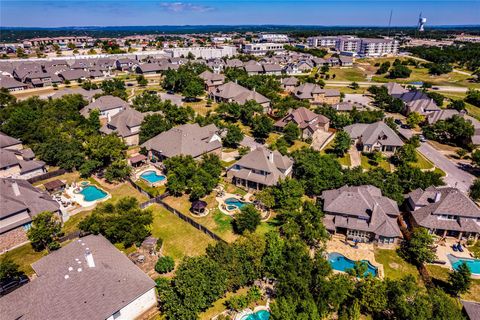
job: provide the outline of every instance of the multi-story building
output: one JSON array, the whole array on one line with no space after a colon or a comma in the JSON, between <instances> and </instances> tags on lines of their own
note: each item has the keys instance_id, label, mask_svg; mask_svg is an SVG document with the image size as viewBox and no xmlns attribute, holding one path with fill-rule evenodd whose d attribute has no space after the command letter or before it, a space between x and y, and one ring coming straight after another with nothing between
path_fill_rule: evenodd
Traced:
<instances>
[{"instance_id":1,"label":"multi-story building","mask_svg":"<svg viewBox=\"0 0 480 320\"><path fill-rule=\"evenodd\" d=\"M398 41L393 39L387 39L383 38L379 39L367 38L359 38L352 36L339 36L337 37L331 36L325 37L311 37L307 39L307 44L311 47L333 47L342 53L349 55L353 55L368 56L372 57L398 53Z\"/></svg>"},{"instance_id":2,"label":"multi-story building","mask_svg":"<svg viewBox=\"0 0 480 320\"><path fill-rule=\"evenodd\" d=\"M247 54L258 55L263 55L270 51L270 52L274 52L276 53L285 51L283 43L251 43L249 44L245 44L243 47L243 52Z\"/></svg>"},{"instance_id":3,"label":"multi-story building","mask_svg":"<svg viewBox=\"0 0 480 320\"><path fill-rule=\"evenodd\" d=\"M277 43L279 42L284 43L289 41L289 39L287 35L285 34L260 34L259 37L260 41L267 42L272 42Z\"/></svg>"},{"instance_id":4,"label":"multi-story building","mask_svg":"<svg viewBox=\"0 0 480 320\"><path fill-rule=\"evenodd\" d=\"M309 47L336 47L336 45L338 37L332 36L324 36L322 37L310 37L307 39L307 43Z\"/></svg>"},{"instance_id":5,"label":"multi-story building","mask_svg":"<svg viewBox=\"0 0 480 320\"><path fill-rule=\"evenodd\" d=\"M357 53L361 56L368 56L370 57L381 56L389 54L396 54L398 51L398 41L391 39L361 39L360 47Z\"/></svg>"}]
</instances>

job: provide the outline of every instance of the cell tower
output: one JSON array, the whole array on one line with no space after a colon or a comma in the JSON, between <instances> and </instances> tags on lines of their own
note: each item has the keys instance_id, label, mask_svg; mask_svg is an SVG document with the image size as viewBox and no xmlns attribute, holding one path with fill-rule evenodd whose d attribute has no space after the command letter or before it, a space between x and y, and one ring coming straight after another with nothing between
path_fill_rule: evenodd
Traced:
<instances>
[{"instance_id":1,"label":"cell tower","mask_svg":"<svg viewBox=\"0 0 480 320\"><path fill-rule=\"evenodd\" d=\"M424 31L424 27L427 21L427 19L422 17L422 13L420 13L418 23L418 29L416 29L420 32L423 32Z\"/></svg>"}]
</instances>

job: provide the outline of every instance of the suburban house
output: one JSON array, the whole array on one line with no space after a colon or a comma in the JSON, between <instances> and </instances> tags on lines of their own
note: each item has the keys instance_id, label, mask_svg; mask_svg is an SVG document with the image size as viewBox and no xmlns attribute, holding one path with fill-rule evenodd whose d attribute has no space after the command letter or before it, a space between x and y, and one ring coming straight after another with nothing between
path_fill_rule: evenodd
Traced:
<instances>
[{"instance_id":1,"label":"suburban house","mask_svg":"<svg viewBox=\"0 0 480 320\"><path fill-rule=\"evenodd\" d=\"M286 78L283 78L280 80L283 90L287 92L294 92L296 87L298 84L298 79L295 77L290 77Z\"/></svg>"},{"instance_id":2,"label":"suburban house","mask_svg":"<svg viewBox=\"0 0 480 320\"><path fill-rule=\"evenodd\" d=\"M157 95L160 97L161 101L169 101L173 104L177 106L182 106L184 97L180 95L172 93L164 92L159 92Z\"/></svg>"},{"instance_id":3,"label":"suburban house","mask_svg":"<svg viewBox=\"0 0 480 320\"><path fill-rule=\"evenodd\" d=\"M130 106L129 104L123 100L114 96L108 95L106 96L102 96L96 99L91 103L80 110L80 112L84 117L88 117L92 110L99 110L101 118L110 118Z\"/></svg>"},{"instance_id":4,"label":"suburban house","mask_svg":"<svg viewBox=\"0 0 480 320\"><path fill-rule=\"evenodd\" d=\"M274 63L266 63L262 65L263 69L263 73L269 75L281 75L283 70L283 67L278 64Z\"/></svg>"},{"instance_id":5,"label":"suburban house","mask_svg":"<svg viewBox=\"0 0 480 320\"><path fill-rule=\"evenodd\" d=\"M293 160L286 156L281 155L277 150L271 151L263 147L260 147L253 150L244 156L227 170L227 177L232 180L232 183L246 189L257 190L261 190L266 187L276 185L279 181L291 176L293 165Z\"/></svg>"},{"instance_id":6,"label":"suburban house","mask_svg":"<svg viewBox=\"0 0 480 320\"><path fill-rule=\"evenodd\" d=\"M98 89L86 90L80 87L78 88L65 88L57 91L50 97L53 99L61 98L65 95L67 95L80 94L86 101L91 102L93 101L95 95L103 93L102 89Z\"/></svg>"},{"instance_id":7,"label":"suburban house","mask_svg":"<svg viewBox=\"0 0 480 320\"><path fill-rule=\"evenodd\" d=\"M306 100L313 104L324 104L324 103L332 105L340 102L340 91L333 89L322 89L319 85L311 83L304 83L295 88L294 95L297 99L302 100Z\"/></svg>"},{"instance_id":8,"label":"suburban house","mask_svg":"<svg viewBox=\"0 0 480 320\"><path fill-rule=\"evenodd\" d=\"M21 141L15 138L9 136L1 132L0 133L0 148L4 149L15 150L19 150L23 149L23 145Z\"/></svg>"},{"instance_id":9,"label":"suburban house","mask_svg":"<svg viewBox=\"0 0 480 320\"><path fill-rule=\"evenodd\" d=\"M117 249L106 239L100 235L89 235L72 242L32 264L36 278L0 299L0 308L3 320L12 320L16 319L31 320L43 319L56 320L70 319L74 320L93 319L122 320L137 319L156 307L157 302L155 282L138 268L128 257Z\"/></svg>"},{"instance_id":10,"label":"suburban house","mask_svg":"<svg viewBox=\"0 0 480 320\"><path fill-rule=\"evenodd\" d=\"M353 58L350 56L341 55L339 58L340 65L343 67L349 67L353 66Z\"/></svg>"},{"instance_id":11,"label":"suburban house","mask_svg":"<svg viewBox=\"0 0 480 320\"><path fill-rule=\"evenodd\" d=\"M132 108L128 107L127 108L118 113L113 116L108 118L106 123L100 129L101 133L108 134L114 133L121 137L127 146L133 146L139 144L139 135L140 127L142 123L144 118L148 113L142 113Z\"/></svg>"},{"instance_id":12,"label":"suburban house","mask_svg":"<svg viewBox=\"0 0 480 320\"><path fill-rule=\"evenodd\" d=\"M275 123L276 128L281 131L288 123L292 122L296 124L301 131L301 135L302 139L306 139L312 137L313 133L318 130L328 131L329 127L330 120L326 117L322 115L315 113L308 109L304 107L299 108L291 111L283 118Z\"/></svg>"},{"instance_id":13,"label":"suburban house","mask_svg":"<svg viewBox=\"0 0 480 320\"><path fill-rule=\"evenodd\" d=\"M456 188L446 187L432 187L423 190L417 189L409 193L406 200L411 217L412 225L427 228L430 233L444 237L448 236L455 237L459 239L468 238L478 239L480 234L480 208L466 195Z\"/></svg>"},{"instance_id":14,"label":"suburban house","mask_svg":"<svg viewBox=\"0 0 480 320\"><path fill-rule=\"evenodd\" d=\"M147 148L149 159L155 159L160 160L180 155L189 155L196 159L200 158L205 154L213 153L219 155L221 154L222 144L219 134L219 129L213 124L201 127L197 123L193 124L186 124L175 127L167 131L163 132L147 141L140 146Z\"/></svg>"},{"instance_id":15,"label":"suburban house","mask_svg":"<svg viewBox=\"0 0 480 320\"><path fill-rule=\"evenodd\" d=\"M248 101L253 100L258 103L264 108L264 112L268 113L270 110L270 100L264 96L254 90L250 90L234 82L229 82L218 87L210 93L210 95L216 102L233 102L244 105Z\"/></svg>"},{"instance_id":16,"label":"suburban house","mask_svg":"<svg viewBox=\"0 0 480 320\"><path fill-rule=\"evenodd\" d=\"M160 73L160 71L162 71L160 64L156 63L145 63L143 64L139 64L136 68L136 73L141 74L153 74Z\"/></svg>"},{"instance_id":17,"label":"suburban house","mask_svg":"<svg viewBox=\"0 0 480 320\"><path fill-rule=\"evenodd\" d=\"M415 90L410 91L406 89L397 83L391 82L384 85L387 89L388 94L403 101L405 105L404 113L408 115L409 113L416 112L426 117L427 119L431 117L435 118L438 117L434 114L442 111L442 109L437 106L433 99L423 92Z\"/></svg>"},{"instance_id":18,"label":"suburban house","mask_svg":"<svg viewBox=\"0 0 480 320\"><path fill-rule=\"evenodd\" d=\"M30 227L33 218L40 213L45 211L58 212L60 207L58 203L52 199L50 195L37 189L31 185L28 181L24 180L8 178L0 178L0 192L1 196L0 215L0 252L27 241L26 232Z\"/></svg>"},{"instance_id":19,"label":"suburban house","mask_svg":"<svg viewBox=\"0 0 480 320\"><path fill-rule=\"evenodd\" d=\"M60 72L59 75L64 81L72 81L85 80L89 78L90 78L90 73L86 71L82 70L65 70L67 71Z\"/></svg>"},{"instance_id":20,"label":"suburban house","mask_svg":"<svg viewBox=\"0 0 480 320\"><path fill-rule=\"evenodd\" d=\"M364 108L365 107L361 104L357 103L353 103L346 101L342 101L342 102L332 105L332 108L339 112L348 112L353 111L353 109L359 110L363 110Z\"/></svg>"},{"instance_id":21,"label":"suburban house","mask_svg":"<svg viewBox=\"0 0 480 320\"><path fill-rule=\"evenodd\" d=\"M359 151L368 152L380 151L386 154L392 154L404 144L398 135L386 124L382 121L378 121L378 122L370 124L357 123L345 127L344 129L349 135Z\"/></svg>"},{"instance_id":22,"label":"suburban house","mask_svg":"<svg viewBox=\"0 0 480 320\"><path fill-rule=\"evenodd\" d=\"M132 70L136 66L139 64L137 60L126 58L122 58L115 61L117 70L123 71L127 71Z\"/></svg>"},{"instance_id":23,"label":"suburban house","mask_svg":"<svg viewBox=\"0 0 480 320\"><path fill-rule=\"evenodd\" d=\"M461 303L463 308L462 307L462 312L466 317L469 320L475 320L480 319L480 303L478 302L472 301L460 300Z\"/></svg>"},{"instance_id":24,"label":"suburban house","mask_svg":"<svg viewBox=\"0 0 480 320\"><path fill-rule=\"evenodd\" d=\"M323 201L323 209L325 213L323 220L326 229L333 234L339 233L346 235L348 239L355 240L362 242L369 242L374 241L383 244L387 244L396 243L401 236L401 232L397 223L397 218L400 214L398 206L395 201L384 196L379 188L369 185L363 185L361 186L344 186L338 189L323 191L321 197Z\"/></svg>"},{"instance_id":25,"label":"suburban house","mask_svg":"<svg viewBox=\"0 0 480 320\"><path fill-rule=\"evenodd\" d=\"M211 72L207 70L203 72L198 76L204 81L205 87L206 92L211 92L217 88L225 83L225 76L221 74Z\"/></svg>"},{"instance_id":26,"label":"suburban house","mask_svg":"<svg viewBox=\"0 0 480 320\"><path fill-rule=\"evenodd\" d=\"M259 63L253 60L249 60L251 61L246 62L244 66L244 70L250 75L254 75L261 74L264 72L263 66Z\"/></svg>"},{"instance_id":27,"label":"suburban house","mask_svg":"<svg viewBox=\"0 0 480 320\"><path fill-rule=\"evenodd\" d=\"M27 84L18 81L11 77L7 76L4 76L0 77L0 88L4 88L11 92L16 91L24 90L28 88Z\"/></svg>"}]
</instances>

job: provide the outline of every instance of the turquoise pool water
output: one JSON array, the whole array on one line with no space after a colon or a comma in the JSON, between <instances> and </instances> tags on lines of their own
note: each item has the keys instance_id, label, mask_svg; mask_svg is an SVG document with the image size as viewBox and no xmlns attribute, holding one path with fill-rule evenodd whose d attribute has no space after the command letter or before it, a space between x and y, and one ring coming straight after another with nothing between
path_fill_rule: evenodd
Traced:
<instances>
[{"instance_id":1,"label":"turquoise pool water","mask_svg":"<svg viewBox=\"0 0 480 320\"><path fill-rule=\"evenodd\" d=\"M232 197L233 198L228 198L225 200L225 204L226 204L228 209L231 210L233 210L237 208L240 209L245 205L247 204L247 203L240 200Z\"/></svg>"},{"instance_id":2,"label":"turquoise pool water","mask_svg":"<svg viewBox=\"0 0 480 320\"><path fill-rule=\"evenodd\" d=\"M333 253L329 253L328 258L329 261L333 269L338 271L342 271L344 272L349 269L353 269L355 265L355 261L351 260L347 258L341 254L334 252ZM377 274L377 268L370 264L370 262L366 260L362 260L362 261L367 263L367 270L364 275L370 274L374 276L378 275Z\"/></svg>"},{"instance_id":3,"label":"turquoise pool water","mask_svg":"<svg viewBox=\"0 0 480 320\"><path fill-rule=\"evenodd\" d=\"M150 183L156 183L164 180L167 178L163 175L159 175L156 171L150 170L152 171L147 171L141 174L140 177L141 178Z\"/></svg>"},{"instance_id":4,"label":"turquoise pool water","mask_svg":"<svg viewBox=\"0 0 480 320\"><path fill-rule=\"evenodd\" d=\"M473 275L480 275L480 259L460 258L456 257L452 255L448 255L448 257L454 269L457 270L459 266L463 263L467 265Z\"/></svg>"},{"instance_id":5,"label":"turquoise pool water","mask_svg":"<svg viewBox=\"0 0 480 320\"><path fill-rule=\"evenodd\" d=\"M86 201L94 201L105 198L107 195L107 193L97 187L93 185L91 185L84 187L80 192L84 197L85 202Z\"/></svg>"},{"instance_id":6,"label":"turquoise pool water","mask_svg":"<svg viewBox=\"0 0 480 320\"><path fill-rule=\"evenodd\" d=\"M245 318L241 319L244 320L267 320L270 318L270 314L268 311L264 310L261 310L249 315Z\"/></svg>"}]
</instances>

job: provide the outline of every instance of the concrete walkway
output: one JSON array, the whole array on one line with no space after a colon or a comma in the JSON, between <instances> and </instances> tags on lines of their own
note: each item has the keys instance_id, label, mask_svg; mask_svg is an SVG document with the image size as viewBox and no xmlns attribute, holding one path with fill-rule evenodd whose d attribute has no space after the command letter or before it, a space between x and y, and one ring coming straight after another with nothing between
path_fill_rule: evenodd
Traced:
<instances>
[{"instance_id":1,"label":"concrete walkway","mask_svg":"<svg viewBox=\"0 0 480 320\"><path fill-rule=\"evenodd\" d=\"M361 154L357 149L356 147L352 145L349 150L348 152L350 156L351 162L351 166L352 168L356 167L361 166Z\"/></svg>"}]
</instances>

